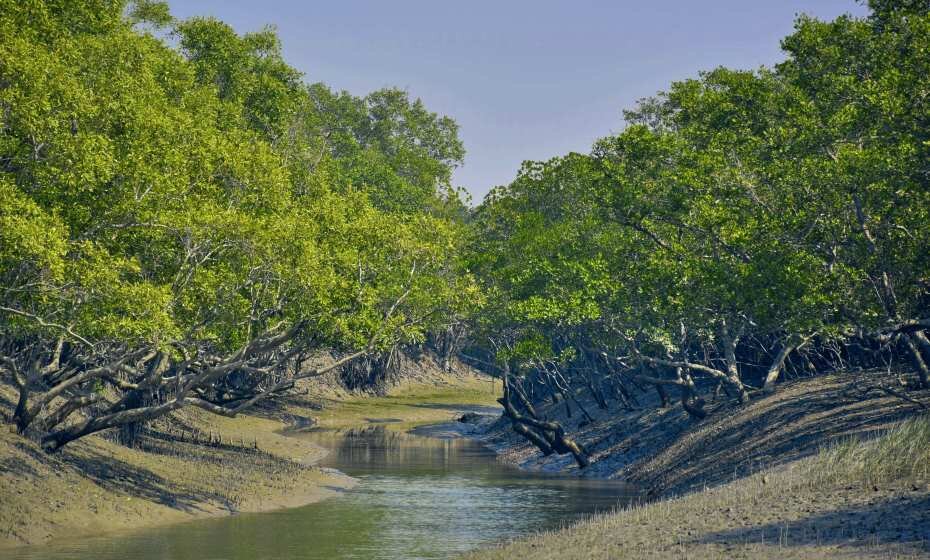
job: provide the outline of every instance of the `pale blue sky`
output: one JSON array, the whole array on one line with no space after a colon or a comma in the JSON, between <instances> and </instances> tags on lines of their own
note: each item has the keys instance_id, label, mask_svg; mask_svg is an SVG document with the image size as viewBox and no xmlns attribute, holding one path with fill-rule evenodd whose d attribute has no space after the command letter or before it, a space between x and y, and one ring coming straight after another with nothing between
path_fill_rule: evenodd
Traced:
<instances>
[{"instance_id":1,"label":"pale blue sky","mask_svg":"<svg viewBox=\"0 0 930 560\"><path fill-rule=\"evenodd\" d=\"M779 40L790 32L798 12L829 19L844 13L865 14L865 8L853 0L613 0L472 0L456 2L416 0L346 0L321 2L290 0L170 0L174 16L213 15L243 33L271 24L277 27L288 62L306 74L307 81L320 81L358 95L386 86L398 86L423 99L430 109L456 118L467 150L465 166L456 171L455 182L471 191L477 203L492 186L509 183L524 159L543 159L573 151L588 152L594 140L623 128L621 110L677 81L718 66L747 69L781 61Z\"/></svg>"}]
</instances>

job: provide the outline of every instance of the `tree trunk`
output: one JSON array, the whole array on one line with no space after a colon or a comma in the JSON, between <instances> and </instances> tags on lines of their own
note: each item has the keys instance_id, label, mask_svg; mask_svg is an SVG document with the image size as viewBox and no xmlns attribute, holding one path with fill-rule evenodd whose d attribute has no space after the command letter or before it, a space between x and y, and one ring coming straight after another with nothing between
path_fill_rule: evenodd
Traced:
<instances>
[{"instance_id":1,"label":"tree trunk","mask_svg":"<svg viewBox=\"0 0 930 560\"><path fill-rule=\"evenodd\" d=\"M539 418L538 413L528 397L526 395L522 388L522 383L510 382L506 385L509 387L509 391L515 394L522 407L532 418L537 419Z\"/></svg>"},{"instance_id":2,"label":"tree trunk","mask_svg":"<svg viewBox=\"0 0 930 560\"><path fill-rule=\"evenodd\" d=\"M662 384L656 383L654 386L660 398L660 408L668 408L670 404L669 396Z\"/></svg>"},{"instance_id":3,"label":"tree trunk","mask_svg":"<svg viewBox=\"0 0 930 560\"><path fill-rule=\"evenodd\" d=\"M515 432L521 435L532 443L546 456L552 455L554 451L545 438L521 422L512 422L512 427Z\"/></svg>"},{"instance_id":4,"label":"tree trunk","mask_svg":"<svg viewBox=\"0 0 930 560\"><path fill-rule=\"evenodd\" d=\"M920 387L924 389L930 388L930 369L923 357L914 336L905 334L904 338L905 344L909 351L917 371Z\"/></svg>"},{"instance_id":5,"label":"tree trunk","mask_svg":"<svg viewBox=\"0 0 930 560\"><path fill-rule=\"evenodd\" d=\"M802 347L811 337L805 337L796 342L790 338L786 340L783 346L771 364L766 374L763 386L763 391L767 393L772 393L775 389L775 384L780 375L788 355L793 351Z\"/></svg>"},{"instance_id":6,"label":"tree trunk","mask_svg":"<svg viewBox=\"0 0 930 560\"><path fill-rule=\"evenodd\" d=\"M164 404L136 409L126 410L90 419L65 429L54 432L44 437L41 444L49 452L54 452L70 442L93 433L135 422L141 422L157 418L185 406L185 398L181 396Z\"/></svg>"},{"instance_id":7,"label":"tree trunk","mask_svg":"<svg viewBox=\"0 0 930 560\"><path fill-rule=\"evenodd\" d=\"M749 396L741 380L736 355L736 346L739 338L732 337L725 321L721 321L720 328L720 332L724 350L724 355L727 367L726 378L726 383L729 389L733 390L741 403L745 403L749 401Z\"/></svg>"},{"instance_id":8,"label":"tree trunk","mask_svg":"<svg viewBox=\"0 0 930 560\"><path fill-rule=\"evenodd\" d=\"M923 331L915 331L912 335L916 341L918 346L922 349L924 356L924 360L930 360L930 340Z\"/></svg>"},{"instance_id":9,"label":"tree trunk","mask_svg":"<svg viewBox=\"0 0 930 560\"><path fill-rule=\"evenodd\" d=\"M605 398L602 392L596 387L592 378L589 375L587 378L587 386L597 404L600 409L605 410L609 409Z\"/></svg>"},{"instance_id":10,"label":"tree trunk","mask_svg":"<svg viewBox=\"0 0 930 560\"><path fill-rule=\"evenodd\" d=\"M705 401L697 395L697 390L692 377L684 368L678 367L676 370L676 376L680 383L681 393L681 403L683 408L689 415L698 420L706 418L708 414L704 408Z\"/></svg>"},{"instance_id":11,"label":"tree trunk","mask_svg":"<svg viewBox=\"0 0 930 560\"><path fill-rule=\"evenodd\" d=\"M28 427L31 423L33 418L29 411L28 402L29 391L31 383L28 379L19 389L19 394L17 404L12 417L16 427L17 433L24 434Z\"/></svg>"},{"instance_id":12,"label":"tree trunk","mask_svg":"<svg viewBox=\"0 0 930 560\"><path fill-rule=\"evenodd\" d=\"M922 351L922 356L925 368L927 367L927 362L930 361L930 340L923 331L916 331L911 336L914 340L916 344ZM930 388L930 371L926 371L924 375L920 380L923 388Z\"/></svg>"},{"instance_id":13,"label":"tree trunk","mask_svg":"<svg viewBox=\"0 0 930 560\"><path fill-rule=\"evenodd\" d=\"M513 430L525 437L546 455L556 452L560 454L571 453L581 469L591 464L587 454L580 445L566 435L563 428L558 422L541 420L522 416L512 403L511 396L513 387L510 381L509 365L505 364L504 371L504 395L499 401L504 407L505 414L511 421Z\"/></svg>"}]
</instances>

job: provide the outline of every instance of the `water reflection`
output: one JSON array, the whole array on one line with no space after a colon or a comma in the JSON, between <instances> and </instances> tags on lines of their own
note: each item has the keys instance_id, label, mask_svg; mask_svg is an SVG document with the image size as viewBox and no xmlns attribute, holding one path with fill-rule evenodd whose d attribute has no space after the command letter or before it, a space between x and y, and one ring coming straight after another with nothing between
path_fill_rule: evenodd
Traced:
<instances>
[{"instance_id":1,"label":"water reflection","mask_svg":"<svg viewBox=\"0 0 930 560\"><path fill-rule=\"evenodd\" d=\"M261 514L247 514L125 534L9 551L11 559L209 559L345 559L446 558L484 544L567 523L587 513L611 508L627 498L628 490L620 483L527 475L501 465L488 450L471 441L459 439L446 440L427 438L392 431L383 425L350 430L309 432L301 435L333 450L325 464L361 478L361 485L341 497L297 509Z\"/></svg>"},{"instance_id":2,"label":"water reflection","mask_svg":"<svg viewBox=\"0 0 930 560\"><path fill-rule=\"evenodd\" d=\"M443 439L427 438L393 430L383 424L358 428L339 430L320 430L299 436L312 439L316 443L331 450L330 455L324 460L323 465L334 467L354 476L400 470L407 474L434 475L474 468L486 469L491 464L487 459L491 456L490 452L481 446L459 439Z\"/></svg>"}]
</instances>

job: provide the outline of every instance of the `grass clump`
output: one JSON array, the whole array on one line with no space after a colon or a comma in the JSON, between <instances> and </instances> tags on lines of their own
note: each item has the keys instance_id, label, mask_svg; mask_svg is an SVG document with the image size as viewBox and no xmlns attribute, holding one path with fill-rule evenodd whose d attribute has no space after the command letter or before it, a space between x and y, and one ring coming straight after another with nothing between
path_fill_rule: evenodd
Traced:
<instances>
[{"instance_id":1,"label":"grass clump","mask_svg":"<svg viewBox=\"0 0 930 560\"><path fill-rule=\"evenodd\" d=\"M904 421L891 428L879 437L865 441L853 438L845 439L830 447L823 450L813 466L819 481L830 481L838 483L855 483L876 484L899 480L925 480L930 478L930 416L924 416Z\"/></svg>"}]
</instances>

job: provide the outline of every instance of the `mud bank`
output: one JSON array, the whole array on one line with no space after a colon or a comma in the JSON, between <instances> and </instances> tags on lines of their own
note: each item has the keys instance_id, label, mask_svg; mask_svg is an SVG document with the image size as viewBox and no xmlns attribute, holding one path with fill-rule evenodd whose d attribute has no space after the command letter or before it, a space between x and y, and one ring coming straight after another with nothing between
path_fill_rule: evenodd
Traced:
<instances>
[{"instance_id":1,"label":"mud bank","mask_svg":"<svg viewBox=\"0 0 930 560\"><path fill-rule=\"evenodd\" d=\"M848 442L865 441L865 450L874 444L878 464L899 453L879 447L891 429L893 435L902 420L920 418L925 406L867 389L880 380L875 372L839 374L784 384L777 393L742 406L724 406L711 417L697 423L678 408L604 411L592 403L582 403L595 419L580 426L560 408L549 406L545 414L564 423L592 455L593 464L581 471L569 456L544 456L512 432L506 419L484 417L459 431L462 436L480 439L499 454L500 460L526 469L597 478L622 478L644 488L643 504L601 516L560 531L547 533L467 556L476 560L532 556L537 559L606 558L824 558L829 557L930 558L930 479L925 468L876 478L847 460L833 461L834 450ZM917 402L930 402L930 394L910 394Z\"/></svg>"},{"instance_id":2,"label":"mud bank","mask_svg":"<svg viewBox=\"0 0 930 560\"><path fill-rule=\"evenodd\" d=\"M459 411L452 403L493 404L495 396L487 379L466 372L453 375L439 374L433 368L415 380L398 385L384 397L311 390L314 397L300 395L232 419L211 415L197 409L183 409L168 423L150 424L132 449L115 442L106 434L87 437L50 456L28 439L9 432L5 423L0 434L0 548L183 522L206 517L297 507L334 496L356 483L349 476L316 466L327 451L301 438L289 437L289 429L374 423L387 419L409 426L452 419ZM13 394L10 387L0 385L0 411L11 406Z\"/></svg>"},{"instance_id":3,"label":"mud bank","mask_svg":"<svg viewBox=\"0 0 930 560\"><path fill-rule=\"evenodd\" d=\"M43 543L53 539L67 538L182 522L200 518L300 506L328 498L354 485L354 480L339 473L323 471L314 465L326 454L320 447L275 433L283 426L278 421L254 417L218 420L195 412L187 417L190 435L176 436L154 431L142 437L133 450L101 437L88 437L54 455L46 455L35 443L10 433L0 435L0 546Z\"/></svg>"}]
</instances>

